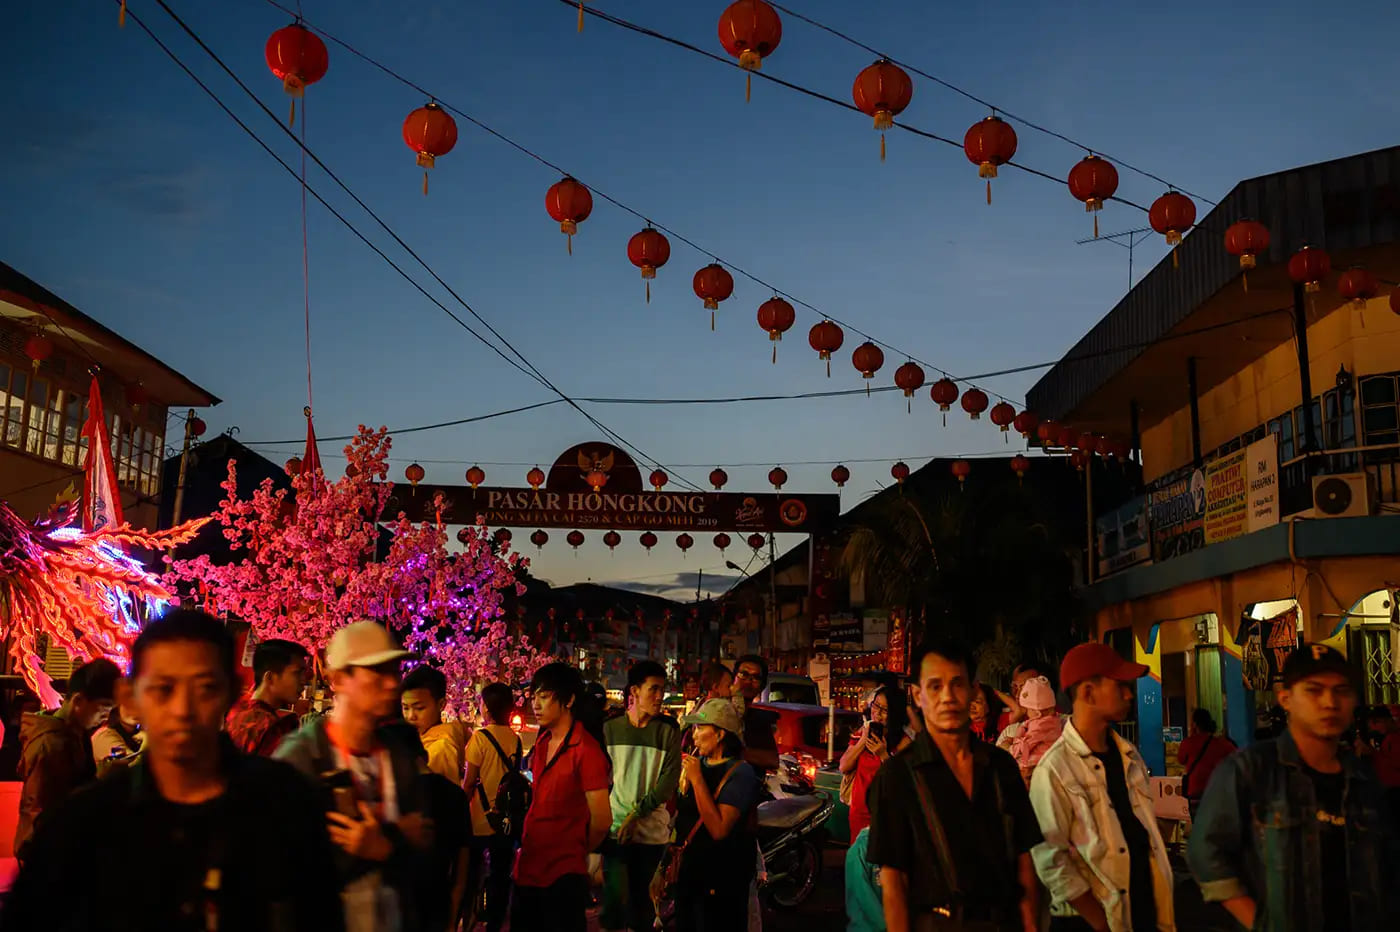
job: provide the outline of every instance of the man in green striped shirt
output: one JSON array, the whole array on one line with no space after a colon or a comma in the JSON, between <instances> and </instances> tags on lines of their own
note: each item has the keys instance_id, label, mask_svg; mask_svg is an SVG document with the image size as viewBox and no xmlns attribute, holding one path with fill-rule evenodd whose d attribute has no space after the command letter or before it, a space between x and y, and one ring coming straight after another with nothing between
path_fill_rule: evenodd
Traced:
<instances>
[{"instance_id":1,"label":"man in green striped shirt","mask_svg":"<svg viewBox=\"0 0 1400 932\"><path fill-rule=\"evenodd\" d=\"M671 838L671 815L666 806L677 790L681 768L680 730L676 720L661 714L666 686L665 668L653 661L639 661L628 671L627 712L610 720L603 726L607 749L613 763L613 783L610 798L613 822L604 850L605 891L599 925L609 932L644 932L651 929L655 918L649 891L650 881Z\"/></svg>"}]
</instances>

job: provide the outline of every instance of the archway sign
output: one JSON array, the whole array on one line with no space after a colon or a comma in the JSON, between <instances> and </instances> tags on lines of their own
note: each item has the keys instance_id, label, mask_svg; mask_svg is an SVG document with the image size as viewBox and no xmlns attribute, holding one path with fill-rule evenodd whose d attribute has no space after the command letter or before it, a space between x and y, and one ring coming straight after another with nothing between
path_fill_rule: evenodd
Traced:
<instances>
[{"instance_id":1,"label":"archway sign","mask_svg":"<svg viewBox=\"0 0 1400 932\"><path fill-rule=\"evenodd\" d=\"M383 516L390 519L403 511L412 521L430 518L435 494L441 492L446 503L440 520L450 524L469 524L481 519L490 527L586 528L664 532L723 531L821 534L832 527L839 515L840 497L834 494L804 494L778 490L766 492L689 491L668 486L659 491L651 489L631 455L605 442L574 445L558 457L541 488L420 484L415 490L398 484Z\"/></svg>"}]
</instances>

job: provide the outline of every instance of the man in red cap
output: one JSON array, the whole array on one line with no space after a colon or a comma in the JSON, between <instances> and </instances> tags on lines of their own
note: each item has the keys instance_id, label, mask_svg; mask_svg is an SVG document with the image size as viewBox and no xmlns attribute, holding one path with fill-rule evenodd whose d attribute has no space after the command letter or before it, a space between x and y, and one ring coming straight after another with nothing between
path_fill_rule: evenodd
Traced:
<instances>
[{"instance_id":1,"label":"man in red cap","mask_svg":"<svg viewBox=\"0 0 1400 932\"><path fill-rule=\"evenodd\" d=\"M1072 716L1056 743L1046 752L1033 773L1030 795L1045 840L1032 851L1039 877L1051 894L1052 930L1102 930L1134 932L1175 930L1172 872L1154 814L1147 769L1137 749L1110 726L1129 717L1134 701L1134 682L1148 673L1147 666L1122 659L1107 643L1085 643L1070 650L1061 663L1060 681L1073 704Z\"/></svg>"}]
</instances>

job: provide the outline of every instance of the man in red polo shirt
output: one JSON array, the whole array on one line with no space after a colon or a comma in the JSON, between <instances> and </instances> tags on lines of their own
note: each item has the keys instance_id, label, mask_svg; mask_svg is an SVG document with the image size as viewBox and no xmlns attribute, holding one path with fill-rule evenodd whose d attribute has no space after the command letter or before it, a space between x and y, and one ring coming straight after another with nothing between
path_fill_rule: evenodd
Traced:
<instances>
[{"instance_id":1,"label":"man in red polo shirt","mask_svg":"<svg viewBox=\"0 0 1400 932\"><path fill-rule=\"evenodd\" d=\"M533 797L524 825L520 851L515 870L515 890L510 925L513 932L585 932L588 897L587 855L604 841L611 826L609 759L597 740L576 717L577 703L587 702L582 675L568 664L552 663L541 668L532 679L532 703L540 733L532 753Z\"/></svg>"}]
</instances>

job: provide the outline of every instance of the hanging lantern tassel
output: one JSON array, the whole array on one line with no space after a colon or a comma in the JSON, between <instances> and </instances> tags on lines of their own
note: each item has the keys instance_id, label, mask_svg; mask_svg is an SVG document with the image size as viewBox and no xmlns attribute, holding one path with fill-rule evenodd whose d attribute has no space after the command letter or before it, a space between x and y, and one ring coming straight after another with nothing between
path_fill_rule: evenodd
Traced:
<instances>
[{"instance_id":1,"label":"hanging lantern tassel","mask_svg":"<svg viewBox=\"0 0 1400 932\"><path fill-rule=\"evenodd\" d=\"M739 57L739 66L746 71L746 86L745 97L746 103L751 101L752 72L761 68L762 57L756 52L751 50L744 50Z\"/></svg>"},{"instance_id":2,"label":"hanging lantern tassel","mask_svg":"<svg viewBox=\"0 0 1400 932\"><path fill-rule=\"evenodd\" d=\"M1247 271L1242 271L1242 285L1244 293L1248 293L1248 286Z\"/></svg>"},{"instance_id":3,"label":"hanging lantern tassel","mask_svg":"<svg viewBox=\"0 0 1400 932\"><path fill-rule=\"evenodd\" d=\"M878 110L874 116L874 128L881 132L880 141L880 158L883 163L886 159L886 143L885 134L887 130L893 126L893 113L888 110Z\"/></svg>"},{"instance_id":4,"label":"hanging lantern tassel","mask_svg":"<svg viewBox=\"0 0 1400 932\"><path fill-rule=\"evenodd\" d=\"M429 189L428 176L428 170L435 166L435 156L427 152L419 152L417 158L417 164L424 169L423 182L423 193L426 197Z\"/></svg>"},{"instance_id":5,"label":"hanging lantern tassel","mask_svg":"<svg viewBox=\"0 0 1400 932\"><path fill-rule=\"evenodd\" d=\"M715 312L712 308L711 313L711 329L713 333L716 329L715 324Z\"/></svg>"},{"instance_id":6,"label":"hanging lantern tassel","mask_svg":"<svg viewBox=\"0 0 1400 932\"><path fill-rule=\"evenodd\" d=\"M580 33L584 30L584 7L583 0L579 0L578 7L577 31Z\"/></svg>"},{"instance_id":7,"label":"hanging lantern tassel","mask_svg":"<svg viewBox=\"0 0 1400 932\"><path fill-rule=\"evenodd\" d=\"M774 342L772 349L772 364L776 365L776 342Z\"/></svg>"},{"instance_id":8,"label":"hanging lantern tassel","mask_svg":"<svg viewBox=\"0 0 1400 932\"><path fill-rule=\"evenodd\" d=\"M119 13L119 28L124 28L126 19L126 0L121 1Z\"/></svg>"},{"instance_id":9,"label":"hanging lantern tassel","mask_svg":"<svg viewBox=\"0 0 1400 932\"><path fill-rule=\"evenodd\" d=\"M561 230L566 236L566 242L568 255L572 256L572 237L577 231L577 224L573 219L561 221Z\"/></svg>"},{"instance_id":10,"label":"hanging lantern tassel","mask_svg":"<svg viewBox=\"0 0 1400 932\"><path fill-rule=\"evenodd\" d=\"M646 303L650 304L649 303L650 299L650 282L648 279L645 283L645 291Z\"/></svg>"}]
</instances>

